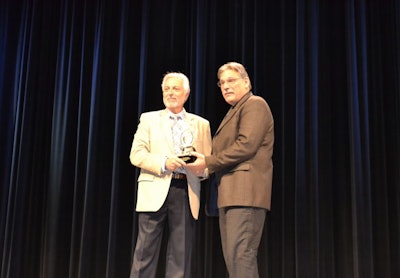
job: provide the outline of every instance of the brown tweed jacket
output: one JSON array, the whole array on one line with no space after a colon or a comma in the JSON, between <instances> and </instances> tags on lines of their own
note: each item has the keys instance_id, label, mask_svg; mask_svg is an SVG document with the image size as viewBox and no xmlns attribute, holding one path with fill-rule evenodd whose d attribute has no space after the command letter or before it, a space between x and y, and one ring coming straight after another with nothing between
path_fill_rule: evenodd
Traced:
<instances>
[{"instance_id":1,"label":"brown tweed jacket","mask_svg":"<svg viewBox=\"0 0 400 278\"><path fill-rule=\"evenodd\" d=\"M218 207L235 206L250 206L270 209L271 205L271 193L272 187L273 165L272 161L274 138L274 120L270 109L267 103L264 99L249 92L234 106L230 109L217 130L213 138L212 149L212 154L205 158L208 169L210 173L214 173L217 179L218 189Z\"/></svg>"}]
</instances>

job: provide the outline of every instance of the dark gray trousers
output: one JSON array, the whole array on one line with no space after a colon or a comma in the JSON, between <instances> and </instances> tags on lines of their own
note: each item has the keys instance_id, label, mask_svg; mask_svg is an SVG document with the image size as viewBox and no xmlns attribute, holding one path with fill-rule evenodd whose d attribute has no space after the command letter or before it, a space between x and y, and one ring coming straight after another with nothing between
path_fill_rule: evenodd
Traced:
<instances>
[{"instance_id":1,"label":"dark gray trousers","mask_svg":"<svg viewBox=\"0 0 400 278\"><path fill-rule=\"evenodd\" d=\"M166 278L189 278L191 269L191 259L194 224L195 220L192 216L189 205L186 180L172 180L168 196L165 202L158 212L140 212L138 222L138 235L131 271L130 278L150 278L155 277L158 263L163 232L166 224L168 224L169 234L166 258Z\"/></svg>"},{"instance_id":2,"label":"dark gray trousers","mask_svg":"<svg viewBox=\"0 0 400 278\"><path fill-rule=\"evenodd\" d=\"M225 207L219 209L219 220L222 246L224 257L230 278L259 278L257 261L258 249L260 243L266 216L266 209L251 207L239 207Z\"/></svg>"}]
</instances>

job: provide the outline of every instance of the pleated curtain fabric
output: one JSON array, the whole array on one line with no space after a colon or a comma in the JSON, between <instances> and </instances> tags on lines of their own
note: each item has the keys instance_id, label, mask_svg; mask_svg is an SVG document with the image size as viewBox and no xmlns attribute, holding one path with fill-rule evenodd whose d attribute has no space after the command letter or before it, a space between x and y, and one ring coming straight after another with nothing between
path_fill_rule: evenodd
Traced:
<instances>
[{"instance_id":1,"label":"pleated curtain fabric","mask_svg":"<svg viewBox=\"0 0 400 278\"><path fill-rule=\"evenodd\" d=\"M133 211L136 203L140 169L133 167L128 158L134 132L143 112L163 109L159 82L165 72L180 71L188 75L191 87L190 96L185 104L186 111L207 118L214 135L229 107L216 83L218 68L226 62L235 61L244 64L250 77L253 92L266 99L273 113L275 128L272 206L258 253L260 277L301 278L400 278L400 89L400 1L318 1L314 0L252 1L158 1L104 0L100 1L0 0L0 278L128 277L137 235L137 214ZM208 218L201 208L193 248L192 278L212 278L227 277L221 245L218 219ZM218 216L217 201L218 178L212 174L209 179L202 181L201 202L209 216ZM196 128L191 129L188 113L182 112L183 136L177 135L177 153L180 144L189 145L197 136ZM164 116L168 136L172 137L173 112ZM161 255L156 277L164 277L165 257ZM168 249L163 240L162 253Z\"/></svg>"}]
</instances>

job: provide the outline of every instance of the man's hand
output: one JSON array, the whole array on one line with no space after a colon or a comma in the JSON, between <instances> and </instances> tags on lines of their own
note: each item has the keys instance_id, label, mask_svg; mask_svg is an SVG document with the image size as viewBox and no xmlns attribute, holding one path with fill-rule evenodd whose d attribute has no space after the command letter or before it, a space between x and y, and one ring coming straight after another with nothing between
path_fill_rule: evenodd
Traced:
<instances>
[{"instance_id":1,"label":"man's hand","mask_svg":"<svg viewBox=\"0 0 400 278\"><path fill-rule=\"evenodd\" d=\"M165 164L165 168L172 172L181 167L187 166L186 165L186 163L181 159L177 157L170 157L166 160Z\"/></svg>"},{"instance_id":2,"label":"man's hand","mask_svg":"<svg viewBox=\"0 0 400 278\"><path fill-rule=\"evenodd\" d=\"M196 156L197 158L194 162L186 164L184 167L185 169L190 171L196 175L198 176L202 176L207 166L206 167L205 157L203 154L195 152L191 152L190 154Z\"/></svg>"}]
</instances>

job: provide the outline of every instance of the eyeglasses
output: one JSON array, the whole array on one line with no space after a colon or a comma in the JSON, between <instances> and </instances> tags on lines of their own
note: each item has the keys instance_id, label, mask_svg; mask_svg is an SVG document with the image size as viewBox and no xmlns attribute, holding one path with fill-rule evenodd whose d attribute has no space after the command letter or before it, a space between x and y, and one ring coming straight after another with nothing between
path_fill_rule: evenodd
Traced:
<instances>
[{"instance_id":1,"label":"eyeglasses","mask_svg":"<svg viewBox=\"0 0 400 278\"><path fill-rule=\"evenodd\" d=\"M239 79L243 79L241 78L231 78L229 79L225 80L227 81L218 81L217 84L218 87L222 87L225 83L226 84L229 86L233 86Z\"/></svg>"}]
</instances>

